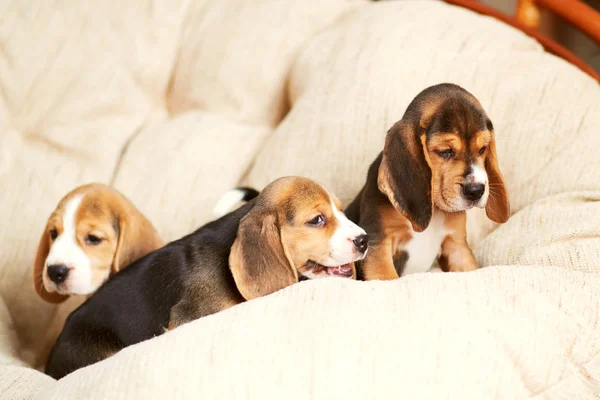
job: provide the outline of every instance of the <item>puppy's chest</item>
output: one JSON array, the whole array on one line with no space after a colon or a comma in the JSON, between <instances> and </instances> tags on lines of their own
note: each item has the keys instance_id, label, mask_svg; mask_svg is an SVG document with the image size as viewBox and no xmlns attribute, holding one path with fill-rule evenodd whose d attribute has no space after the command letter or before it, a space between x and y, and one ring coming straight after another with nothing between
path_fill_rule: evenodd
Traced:
<instances>
[{"instance_id":1,"label":"puppy's chest","mask_svg":"<svg viewBox=\"0 0 600 400\"><path fill-rule=\"evenodd\" d=\"M410 223L401 230L395 230L396 234L392 235L392 251L395 262L398 263L397 269L403 265L402 272L402 276L409 274L429 271L437 258L440 254L443 241L451 232L445 225L446 214L436 210L428 227L422 232L415 232L410 225Z\"/></svg>"}]
</instances>

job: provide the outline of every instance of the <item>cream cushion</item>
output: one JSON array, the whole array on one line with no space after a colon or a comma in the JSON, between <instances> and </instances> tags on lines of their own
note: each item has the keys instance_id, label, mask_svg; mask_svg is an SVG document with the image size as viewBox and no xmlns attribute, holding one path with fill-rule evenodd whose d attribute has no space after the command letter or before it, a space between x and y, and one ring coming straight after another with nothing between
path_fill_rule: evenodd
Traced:
<instances>
[{"instance_id":1,"label":"cream cushion","mask_svg":"<svg viewBox=\"0 0 600 400\"><path fill-rule=\"evenodd\" d=\"M112 358L73 373L39 394L38 399L89 399L130 398L293 399L320 398L385 399L394 398L519 399L534 396L541 398L592 399L597 389L595 377L600 373L600 343L590 326L598 326L600 310L596 295L600 288L600 279L592 274L549 267L513 267L490 267L472 274L418 274L390 283L361 283L338 279L313 281L290 287L267 298L260 299L192 323L161 337L128 348Z\"/></svg>"},{"instance_id":2,"label":"cream cushion","mask_svg":"<svg viewBox=\"0 0 600 400\"><path fill-rule=\"evenodd\" d=\"M537 42L492 19L435 1L292 0L102 1L83 2L9 2L0 4L0 182L2 189L0 267L0 398L187 398L203 396L215 398L386 398L396 395L413 398L591 398L600 391L600 302L600 193L599 166L600 89L597 83L569 64L544 52ZM294 174L318 179L347 203L357 193L391 123L399 119L412 98L426 86L447 81L460 84L479 98L495 125L500 164L509 187L513 216L502 227L489 222L480 209L469 213L469 240L484 270L461 274L421 274L394 282L347 282L339 279L304 283L190 324L158 338L140 344L56 382L30 367L41 365L48 337L56 333L77 300L58 306L44 304L33 291L31 265L46 218L64 193L89 180L114 184L148 216L167 240L178 238L212 218L211 210L222 192L240 183L260 188L279 176Z\"/></svg>"}]
</instances>

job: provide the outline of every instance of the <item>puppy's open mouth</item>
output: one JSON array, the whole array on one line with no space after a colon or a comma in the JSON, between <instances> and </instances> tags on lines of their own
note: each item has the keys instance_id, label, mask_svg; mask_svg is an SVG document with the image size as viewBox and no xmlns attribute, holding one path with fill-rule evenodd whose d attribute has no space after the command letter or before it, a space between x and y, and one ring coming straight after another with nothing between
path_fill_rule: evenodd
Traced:
<instances>
[{"instance_id":1,"label":"puppy's open mouth","mask_svg":"<svg viewBox=\"0 0 600 400\"><path fill-rule=\"evenodd\" d=\"M338 266L325 266L310 260L304 265L310 269L312 273L316 275L325 274L332 276L343 277L347 278L352 277L353 273L351 264L345 264Z\"/></svg>"}]
</instances>

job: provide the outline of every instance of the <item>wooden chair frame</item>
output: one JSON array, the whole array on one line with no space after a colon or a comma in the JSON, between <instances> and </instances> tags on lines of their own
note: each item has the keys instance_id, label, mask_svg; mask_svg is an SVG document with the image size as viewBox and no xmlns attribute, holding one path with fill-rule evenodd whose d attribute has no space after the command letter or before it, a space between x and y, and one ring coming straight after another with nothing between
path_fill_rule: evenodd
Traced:
<instances>
[{"instance_id":1,"label":"wooden chair frame","mask_svg":"<svg viewBox=\"0 0 600 400\"><path fill-rule=\"evenodd\" d=\"M478 13L494 17L522 31L535 39L549 52L560 57L573 64L600 83L600 75L572 52L541 33L536 29L539 25L539 19L540 8L546 9L556 14L570 24L591 38L596 44L600 45L600 13L590 7L579 0L518 0L516 17L508 16L486 5L473 0L444 0L445 2L463 7Z\"/></svg>"},{"instance_id":2,"label":"wooden chair frame","mask_svg":"<svg viewBox=\"0 0 600 400\"><path fill-rule=\"evenodd\" d=\"M595 10L580 0L518 0L516 18L522 23L533 28L538 28L540 19L540 9L546 9L565 21L578 30L582 32L591 39L598 45L600 45L600 13Z\"/></svg>"}]
</instances>

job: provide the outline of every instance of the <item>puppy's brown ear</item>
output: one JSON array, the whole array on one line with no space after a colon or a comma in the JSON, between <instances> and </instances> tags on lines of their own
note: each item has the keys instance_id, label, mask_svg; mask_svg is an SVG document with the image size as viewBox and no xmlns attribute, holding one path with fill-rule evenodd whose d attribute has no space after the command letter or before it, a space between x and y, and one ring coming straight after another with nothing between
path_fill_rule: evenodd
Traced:
<instances>
[{"instance_id":1,"label":"puppy's brown ear","mask_svg":"<svg viewBox=\"0 0 600 400\"><path fill-rule=\"evenodd\" d=\"M382 160L378 174L378 189L385 194L395 209L411 221L414 230L420 232L426 229L431 219L433 210L432 183L432 172L427 150L425 133L418 124L414 125L404 119L397 122L387 133Z\"/></svg>"},{"instance_id":2,"label":"puppy's brown ear","mask_svg":"<svg viewBox=\"0 0 600 400\"><path fill-rule=\"evenodd\" d=\"M237 237L231 249L229 260L230 268L237 287L244 298L248 300L273 293L298 281L297 272L285 248L276 216L256 210L252 210L241 220Z\"/></svg>"},{"instance_id":3,"label":"puppy's brown ear","mask_svg":"<svg viewBox=\"0 0 600 400\"><path fill-rule=\"evenodd\" d=\"M142 257L163 246L164 242L150 222L136 209L125 210L121 207L116 213L119 221L118 226L118 239L114 257L111 269L111 274L115 274L121 269Z\"/></svg>"},{"instance_id":4,"label":"puppy's brown ear","mask_svg":"<svg viewBox=\"0 0 600 400\"><path fill-rule=\"evenodd\" d=\"M46 226L42 234L37 250L34 263L33 276L35 290L41 298L47 302L52 303L60 303L66 300L69 296L47 291L44 286L43 281L44 266L50 249L50 238Z\"/></svg>"},{"instance_id":5,"label":"puppy's brown ear","mask_svg":"<svg viewBox=\"0 0 600 400\"><path fill-rule=\"evenodd\" d=\"M503 223L507 221L510 215L510 207L508 193L502 175L498 166L495 141L493 136L488 146L488 154L486 158L485 165L489 183L489 197L486 206L486 213L489 219L498 223Z\"/></svg>"}]
</instances>

